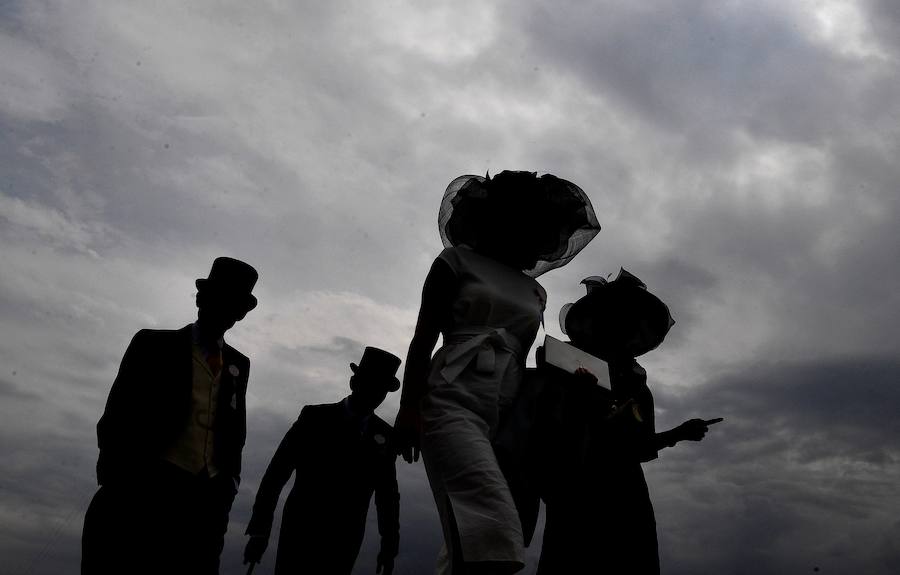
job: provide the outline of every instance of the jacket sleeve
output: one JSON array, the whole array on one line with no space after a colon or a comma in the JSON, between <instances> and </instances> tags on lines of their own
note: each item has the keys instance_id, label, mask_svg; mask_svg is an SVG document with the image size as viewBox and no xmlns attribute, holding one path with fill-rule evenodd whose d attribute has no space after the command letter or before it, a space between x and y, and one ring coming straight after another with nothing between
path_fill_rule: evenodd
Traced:
<instances>
[{"instance_id":1,"label":"jacket sleeve","mask_svg":"<svg viewBox=\"0 0 900 575\"><path fill-rule=\"evenodd\" d=\"M393 448L386 451L391 455L386 455L380 469L375 489L375 502L378 519L378 527L381 538L381 544L380 555L391 558L397 555L399 548L399 492L395 464L396 456Z\"/></svg>"},{"instance_id":2,"label":"jacket sleeve","mask_svg":"<svg viewBox=\"0 0 900 575\"><path fill-rule=\"evenodd\" d=\"M139 380L142 375L146 354L146 333L142 330L133 337L124 355L107 400L104 411L97 425L98 446L100 451L97 466L97 479L99 484L106 484L125 474L133 474L143 451L140 433L147 433L142 416L146 409L139 394L141 386Z\"/></svg>"},{"instance_id":3,"label":"jacket sleeve","mask_svg":"<svg viewBox=\"0 0 900 575\"><path fill-rule=\"evenodd\" d=\"M305 407L298 419L292 426L282 440L266 470L259 487L253 507L252 514L246 533L252 536L263 536L268 537L271 531L275 510L277 506L281 491L295 469L298 456L298 452L302 451L302 445L307 426L304 417Z\"/></svg>"}]
</instances>

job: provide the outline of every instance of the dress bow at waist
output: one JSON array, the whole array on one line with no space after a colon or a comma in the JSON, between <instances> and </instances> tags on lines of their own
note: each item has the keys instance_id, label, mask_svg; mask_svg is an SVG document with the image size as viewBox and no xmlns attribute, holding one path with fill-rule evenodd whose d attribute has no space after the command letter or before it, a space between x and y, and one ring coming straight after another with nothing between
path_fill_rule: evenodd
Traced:
<instances>
[{"instance_id":1,"label":"dress bow at waist","mask_svg":"<svg viewBox=\"0 0 900 575\"><path fill-rule=\"evenodd\" d=\"M444 344L454 346L445 357L445 364L441 371L442 377L448 382L454 381L470 364L474 358L476 371L483 373L493 373L496 368L496 357L498 352L506 355L507 361L510 356L520 357L522 353L522 347L517 338L504 328L485 327L460 330L455 331L445 335Z\"/></svg>"}]
</instances>

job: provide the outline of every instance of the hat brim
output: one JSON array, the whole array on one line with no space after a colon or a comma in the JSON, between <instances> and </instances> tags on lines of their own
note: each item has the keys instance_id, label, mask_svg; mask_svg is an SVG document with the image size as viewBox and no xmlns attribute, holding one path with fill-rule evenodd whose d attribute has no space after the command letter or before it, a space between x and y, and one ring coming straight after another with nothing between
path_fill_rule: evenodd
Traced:
<instances>
[{"instance_id":1,"label":"hat brim","mask_svg":"<svg viewBox=\"0 0 900 575\"><path fill-rule=\"evenodd\" d=\"M359 372L359 366L355 363L349 363L352 372L357 375L369 376L373 382L381 383L390 392L397 391L400 387L400 380L396 377L391 377L387 378L382 376L380 377L376 375L363 372Z\"/></svg>"},{"instance_id":2,"label":"hat brim","mask_svg":"<svg viewBox=\"0 0 900 575\"><path fill-rule=\"evenodd\" d=\"M573 340L619 341L627 338L630 342L630 352L635 357L648 352L660 345L675 322L667 306L656 296L642 288L627 286L617 286L611 283L597 288L593 292L574 303L565 305L561 314L561 322L567 335Z\"/></svg>"},{"instance_id":3,"label":"hat brim","mask_svg":"<svg viewBox=\"0 0 900 575\"><path fill-rule=\"evenodd\" d=\"M489 178L473 175L464 175L453 180L445 191L439 213L438 221L442 242L445 247L465 245L478 251L482 227L496 225L493 217L486 211L489 201L495 204L493 209L502 212L504 202L511 207L510 212L531 214L526 220L534 220L530 235L544 239L536 254L537 262L533 268L524 271L528 276L536 277L552 269L565 265L591 241L601 228L589 199L582 189L573 183L546 173L535 180L533 185L512 191L492 189Z\"/></svg>"},{"instance_id":4,"label":"hat brim","mask_svg":"<svg viewBox=\"0 0 900 575\"><path fill-rule=\"evenodd\" d=\"M208 278L200 278L195 281L195 285L198 291L209 289L216 290L221 294L235 303L240 304L245 314L258 306L258 300L253 294L245 293L236 293L232 290L218 284L214 282L210 282Z\"/></svg>"}]
</instances>

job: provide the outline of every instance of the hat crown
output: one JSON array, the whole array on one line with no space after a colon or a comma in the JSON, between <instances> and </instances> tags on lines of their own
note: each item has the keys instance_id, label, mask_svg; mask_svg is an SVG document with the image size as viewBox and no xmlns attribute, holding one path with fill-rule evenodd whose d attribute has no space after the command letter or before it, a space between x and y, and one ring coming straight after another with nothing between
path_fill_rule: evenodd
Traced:
<instances>
[{"instance_id":1,"label":"hat crown","mask_svg":"<svg viewBox=\"0 0 900 575\"><path fill-rule=\"evenodd\" d=\"M207 283L228 287L229 291L236 291L250 293L258 280L258 272L250 265L242 261L232 258L223 256L215 258L207 278Z\"/></svg>"},{"instance_id":2,"label":"hat crown","mask_svg":"<svg viewBox=\"0 0 900 575\"><path fill-rule=\"evenodd\" d=\"M395 376L401 362L400 358L384 350L373 347L366 347L362 357L355 371L356 374L379 377L392 378Z\"/></svg>"}]
</instances>

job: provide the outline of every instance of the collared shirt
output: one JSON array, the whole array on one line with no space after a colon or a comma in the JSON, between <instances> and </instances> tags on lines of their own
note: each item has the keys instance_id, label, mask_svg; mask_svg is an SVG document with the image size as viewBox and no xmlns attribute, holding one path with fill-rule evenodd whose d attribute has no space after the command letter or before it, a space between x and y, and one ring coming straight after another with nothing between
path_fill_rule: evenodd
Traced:
<instances>
[{"instance_id":1,"label":"collared shirt","mask_svg":"<svg viewBox=\"0 0 900 575\"><path fill-rule=\"evenodd\" d=\"M214 428L221 376L222 357L221 350L225 342L221 337L212 348L201 341L198 327L195 322L192 326L192 384L191 405L189 418L177 439L164 455L166 460L196 475L205 469L211 477L216 475L218 470L215 464L214 441ZM211 363L219 365L218 373L214 373L210 365L210 357L214 353L216 359Z\"/></svg>"},{"instance_id":2,"label":"collared shirt","mask_svg":"<svg viewBox=\"0 0 900 575\"><path fill-rule=\"evenodd\" d=\"M218 338L214 343L216 347L209 346L209 345L201 340L201 336L200 329L197 322L191 323L192 342L200 348L202 352L208 356L210 353L217 352L221 355L221 351L224 346L224 338L222 337Z\"/></svg>"}]
</instances>

